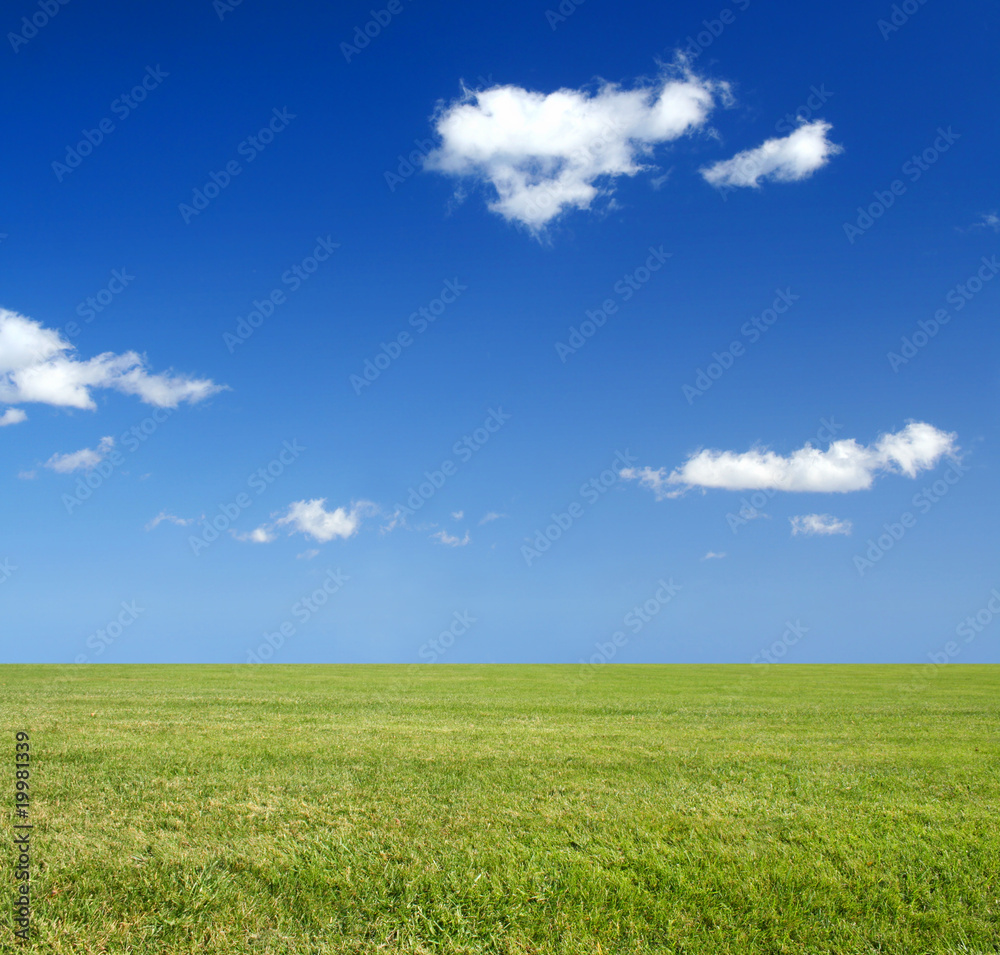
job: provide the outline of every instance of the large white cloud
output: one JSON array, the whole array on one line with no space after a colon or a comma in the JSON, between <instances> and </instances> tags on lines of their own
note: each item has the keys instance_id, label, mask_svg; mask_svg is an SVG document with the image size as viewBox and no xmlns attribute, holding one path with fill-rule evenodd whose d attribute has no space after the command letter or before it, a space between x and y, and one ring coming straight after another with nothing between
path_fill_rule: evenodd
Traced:
<instances>
[{"instance_id":1,"label":"large white cloud","mask_svg":"<svg viewBox=\"0 0 1000 955\"><path fill-rule=\"evenodd\" d=\"M567 88L545 94L510 85L465 92L463 97L440 110L434 121L442 145L427 156L425 167L458 177L472 177L490 184L497 191L489 209L536 232L569 208L587 209L598 195L611 193L614 177L637 174L656 144L672 141L703 128L718 99L729 101L728 86L700 78L686 69L678 69L657 82L628 89L606 82L593 93Z\"/></svg>"},{"instance_id":2,"label":"large white cloud","mask_svg":"<svg viewBox=\"0 0 1000 955\"><path fill-rule=\"evenodd\" d=\"M880 473L901 473L912 478L922 471L934 467L943 456L957 454L957 436L922 422L911 422L900 431L883 435L873 444L861 445L853 439L834 441L825 452L808 444L785 457L763 447L741 452L705 449L692 454L684 464L668 473L665 468L628 468L621 471L622 478L635 480L654 491L658 499L678 496L693 487L733 490L768 490L792 492L847 492L868 489Z\"/></svg>"},{"instance_id":3,"label":"large white cloud","mask_svg":"<svg viewBox=\"0 0 1000 955\"><path fill-rule=\"evenodd\" d=\"M76 349L55 330L25 316L0 308L0 405L15 406L28 403L36 403L90 410L96 408L91 390L109 388L138 397L146 403L160 407L175 407L182 402L196 403L224 388L207 379L196 379L182 374L149 372L145 356L132 351L121 354L106 352L86 360L76 358ZM8 408L0 417L0 423L9 424L24 420L25 414L21 408Z\"/></svg>"},{"instance_id":4,"label":"large white cloud","mask_svg":"<svg viewBox=\"0 0 1000 955\"><path fill-rule=\"evenodd\" d=\"M832 127L821 119L802 125L786 137L769 139L756 148L740 152L731 158L701 169L701 174L710 184L721 187L758 187L761 181L789 182L807 178L827 163L832 156L842 152L843 147L829 141L827 134Z\"/></svg>"},{"instance_id":5,"label":"large white cloud","mask_svg":"<svg viewBox=\"0 0 1000 955\"><path fill-rule=\"evenodd\" d=\"M90 470L97 466L104 459L114 446L114 437L107 436L102 438L96 448L85 448L75 452L52 455L44 466L60 473L70 473L77 470Z\"/></svg>"},{"instance_id":6,"label":"large white cloud","mask_svg":"<svg viewBox=\"0 0 1000 955\"><path fill-rule=\"evenodd\" d=\"M236 535L238 539L259 543L268 543L276 539L276 528L289 526L289 533L301 533L323 544L338 537L344 539L352 537L359 529L363 518L378 511L377 506L368 501L353 502L349 508L341 506L329 511L325 509L326 498L292 502L284 515L271 524L262 525L246 534Z\"/></svg>"}]
</instances>

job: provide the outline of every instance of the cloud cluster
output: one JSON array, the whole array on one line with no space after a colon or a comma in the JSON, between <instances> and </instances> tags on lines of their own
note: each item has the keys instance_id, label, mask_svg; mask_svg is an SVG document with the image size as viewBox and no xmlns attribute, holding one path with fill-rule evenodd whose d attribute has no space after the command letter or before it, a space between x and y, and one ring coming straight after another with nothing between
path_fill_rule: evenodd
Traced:
<instances>
[{"instance_id":1,"label":"cloud cluster","mask_svg":"<svg viewBox=\"0 0 1000 955\"><path fill-rule=\"evenodd\" d=\"M326 498L292 502L285 514L271 524L264 524L244 535L236 535L237 539L258 543L269 543L277 538L277 528L290 527L289 534L300 533L320 543L325 543L337 538L348 539L358 532L363 518L377 512L377 506L368 501L353 502L349 508L338 507L331 511L325 510Z\"/></svg>"},{"instance_id":2,"label":"cloud cluster","mask_svg":"<svg viewBox=\"0 0 1000 955\"><path fill-rule=\"evenodd\" d=\"M792 492L847 492L869 489L878 475L886 473L901 473L911 478L935 465L943 456L957 454L956 434L942 431L927 423L912 422L900 431L883 435L873 444L861 445L853 439L833 441L825 452L808 444L785 457L762 447L745 452L701 450L690 456L686 462L669 473L663 468L624 468L620 475L627 480L637 480L656 494L657 499L679 496L694 487L730 490L768 490Z\"/></svg>"},{"instance_id":3,"label":"cloud cluster","mask_svg":"<svg viewBox=\"0 0 1000 955\"><path fill-rule=\"evenodd\" d=\"M829 141L827 134L832 127L829 123L818 120L804 124L784 138L772 138L755 148L741 152L727 160L721 161L700 170L704 179L712 185L719 187L759 187L761 181L789 182L805 179L824 166L831 157L843 151L842 147Z\"/></svg>"},{"instance_id":4,"label":"cloud cluster","mask_svg":"<svg viewBox=\"0 0 1000 955\"><path fill-rule=\"evenodd\" d=\"M808 514L795 516L790 519L792 530L792 536L803 535L809 536L816 535L850 535L852 531L852 522L848 520L840 520L828 514Z\"/></svg>"},{"instance_id":5,"label":"cloud cluster","mask_svg":"<svg viewBox=\"0 0 1000 955\"><path fill-rule=\"evenodd\" d=\"M441 144L427 155L424 168L487 185L496 194L487 207L510 221L520 223L536 234L569 209L589 209L598 197L612 195L616 178L654 168L649 160L657 146L710 130L708 120L714 108L733 103L729 84L696 76L682 59L656 82L637 83L630 88L604 82L595 90L564 88L547 94L514 85L496 85L480 90L465 90L459 99L439 109L433 122ZM700 170L704 179L717 187L758 187L762 181L786 182L805 179L843 150L827 138L831 124L817 120L803 123L785 138L774 138Z\"/></svg>"},{"instance_id":6,"label":"cloud cluster","mask_svg":"<svg viewBox=\"0 0 1000 955\"><path fill-rule=\"evenodd\" d=\"M122 354L106 352L84 361L76 357L76 349L55 330L44 327L41 323L6 309L0 309L0 404L13 406L29 403L41 403L53 406L92 410L96 407L91 392L96 389L114 389L156 406L173 408L182 402L196 403L224 388L209 380L171 373L153 373L148 369L146 357L131 350ZM27 417L19 407L9 407L0 414L0 425L19 423Z\"/></svg>"},{"instance_id":7,"label":"cloud cluster","mask_svg":"<svg viewBox=\"0 0 1000 955\"><path fill-rule=\"evenodd\" d=\"M455 176L478 178L494 187L497 198L489 203L489 209L536 232L569 208L587 209L600 194L610 192L610 182L621 175L633 176L644 168L642 162L656 144L672 141L703 128L718 98L729 99L728 88L683 70L654 83L628 89L606 82L595 92L564 88L546 95L509 84L477 91L465 90L462 98L439 111L434 123L442 144L426 158L426 168Z\"/></svg>"},{"instance_id":8,"label":"cloud cluster","mask_svg":"<svg viewBox=\"0 0 1000 955\"><path fill-rule=\"evenodd\" d=\"M442 544L448 546L457 547L464 546L470 543L471 538L468 530L462 539L454 535L449 534L446 530L442 529L430 536L437 540Z\"/></svg>"},{"instance_id":9,"label":"cloud cluster","mask_svg":"<svg viewBox=\"0 0 1000 955\"><path fill-rule=\"evenodd\" d=\"M60 454L53 454L45 463L45 467L60 473L69 473L79 470L91 470L101 463L114 446L114 437L106 436L99 441L97 448L85 448L72 453Z\"/></svg>"}]
</instances>

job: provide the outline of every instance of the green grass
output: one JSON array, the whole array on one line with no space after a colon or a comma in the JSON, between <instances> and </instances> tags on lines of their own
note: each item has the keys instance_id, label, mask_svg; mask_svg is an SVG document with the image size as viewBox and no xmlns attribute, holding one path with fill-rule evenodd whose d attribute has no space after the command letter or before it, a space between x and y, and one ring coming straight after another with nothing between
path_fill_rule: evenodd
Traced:
<instances>
[{"instance_id":1,"label":"green grass","mask_svg":"<svg viewBox=\"0 0 1000 955\"><path fill-rule=\"evenodd\" d=\"M4 889L0 950L57 953L714 953L983 953L1000 950L1000 667L949 665L928 676L918 667L824 667L606 666L581 688L576 666L0 667L0 791L12 806L14 731L30 730L33 753L34 943L17 946L9 929L13 858L7 837L0 864Z\"/></svg>"}]
</instances>

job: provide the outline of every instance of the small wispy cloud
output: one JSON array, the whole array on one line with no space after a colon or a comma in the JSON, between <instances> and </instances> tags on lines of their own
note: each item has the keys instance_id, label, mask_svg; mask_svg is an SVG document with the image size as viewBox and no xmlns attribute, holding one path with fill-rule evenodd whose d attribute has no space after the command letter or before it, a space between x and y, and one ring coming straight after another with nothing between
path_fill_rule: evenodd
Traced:
<instances>
[{"instance_id":1,"label":"small wispy cloud","mask_svg":"<svg viewBox=\"0 0 1000 955\"><path fill-rule=\"evenodd\" d=\"M460 510L451 513L451 517L455 520L462 520L464 516L464 511Z\"/></svg>"},{"instance_id":2,"label":"small wispy cloud","mask_svg":"<svg viewBox=\"0 0 1000 955\"><path fill-rule=\"evenodd\" d=\"M266 526L261 526L248 532L242 533L231 530L230 532L235 539L242 542L259 543L269 543L275 540L277 535L272 530Z\"/></svg>"},{"instance_id":3,"label":"small wispy cloud","mask_svg":"<svg viewBox=\"0 0 1000 955\"><path fill-rule=\"evenodd\" d=\"M102 438L96 448L85 448L75 452L63 454L54 454L46 461L44 466L59 473L69 473L79 470L91 470L103 461L114 446L114 437L107 436Z\"/></svg>"},{"instance_id":4,"label":"small wispy cloud","mask_svg":"<svg viewBox=\"0 0 1000 955\"><path fill-rule=\"evenodd\" d=\"M388 520L379 529L380 536L390 533L398 527L403 527L407 525L406 518L400 509L397 510L388 516Z\"/></svg>"},{"instance_id":5,"label":"small wispy cloud","mask_svg":"<svg viewBox=\"0 0 1000 955\"><path fill-rule=\"evenodd\" d=\"M852 531L852 522L848 520L840 520L828 514L808 514L795 516L789 519L792 527L792 536L803 535L850 535Z\"/></svg>"},{"instance_id":6,"label":"small wispy cloud","mask_svg":"<svg viewBox=\"0 0 1000 955\"><path fill-rule=\"evenodd\" d=\"M994 231L1000 231L1000 215L995 211L982 214L979 221L972 224L968 230L983 229L988 228Z\"/></svg>"},{"instance_id":7,"label":"small wispy cloud","mask_svg":"<svg viewBox=\"0 0 1000 955\"><path fill-rule=\"evenodd\" d=\"M144 530L149 531L154 529L162 523L167 522L175 524L179 526L187 526L193 523L193 519L185 519L169 513L161 511L158 515L146 524Z\"/></svg>"},{"instance_id":8,"label":"small wispy cloud","mask_svg":"<svg viewBox=\"0 0 1000 955\"><path fill-rule=\"evenodd\" d=\"M310 560L321 554L318 549L312 548L296 555L296 559Z\"/></svg>"},{"instance_id":9,"label":"small wispy cloud","mask_svg":"<svg viewBox=\"0 0 1000 955\"><path fill-rule=\"evenodd\" d=\"M457 547L464 546L470 543L470 535L467 530L463 539L449 534L443 529L430 536L446 546Z\"/></svg>"},{"instance_id":10,"label":"small wispy cloud","mask_svg":"<svg viewBox=\"0 0 1000 955\"><path fill-rule=\"evenodd\" d=\"M507 517L507 515L500 513L491 511L483 516L478 523L482 525L489 523L496 520L502 519Z\"/></svg>"},{"instance_id":11,"label":"small wispy cloud","mask_svg":"<svg viewBox=\"0 0 1000 955\"><path fill-rule=\"evenodd\" d=\"M722 559L727 556L726 552L719 552L709 551L700 559L703 561L715 559Z\"/></svg>"}]
</instances>

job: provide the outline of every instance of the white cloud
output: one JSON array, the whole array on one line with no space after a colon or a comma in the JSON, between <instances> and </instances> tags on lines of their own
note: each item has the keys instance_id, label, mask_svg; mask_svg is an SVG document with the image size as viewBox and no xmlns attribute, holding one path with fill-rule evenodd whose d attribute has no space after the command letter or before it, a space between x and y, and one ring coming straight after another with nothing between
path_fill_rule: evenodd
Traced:
<instances>
[{"instance_id":1,"label":"white cloud","mask_svg":"<svg viewBox=\"0 0 1000 955\"><path fill-rule=\"evenodd\" d=\"M515 85L495 86L478 91L464 90L464 96L439 110L434 123L442 144L427 156L425 167L448 175L471 178L490 184L497 194L487 207L510 221L521 223L537 233L567 209L588 209L597 197L612 194L614 177L637 175L656 144L672 141L703 128L718 99L729 102L728 85L700 78L681 66L654 83L627 88L605 82L594 92L565 88L545 95Z\"/></svg>"},{"instance_id":2,"label":"white cloud","mask_svg":"<svg viewBox=\"0 0 1000 955\"><path fill-rule=\"evenodd\" d=\"M451 513L451 517L455 520L461 520L464 516L464 511L459 510Z\"/></svg>"},{"instance_id":3,"label":"white cloud","mask_svg":"<svg viewBox=\"0 0 1000 955\"><path fill-rule=\"evenodd\" d=\"M769 139L756 148L740 152L731 158L701 169L702 176L712 185L723 187L759 187L761 181L789 182L807 178L827 163L831 157L843 151L843 147L830 142L826 137L832 125L820 120L802 125L786 137Z\"/></svg>"},{"instance_id":4,"label":"white cloud","mask_svg":"<svg viewBox=\"0 0 1000 955\"><path fill-rule=\"evenodd\" d=\"M361 525L362 518L379 510L375 505L367 501L353 502L350 508L340 507L328 512L324 506L326 502L325 498L292 502L285 514L272 524L265 524L248 533L234 535L239 540L261 543L268 543L276 539L276 527L290 527L290 534L301 533L321 543L325 543L338 537L346 539L354 535Z\"/></svg>"},{"instance_id":5,"label":"white cloud","mask_svg":"<svg viewBox=\"0 0 1000 955\"><path fill-rule=\"evenodd\" d=\"M161 511L157 516L146 524L144 530L149 531L155 529L161 522L167 522L182 526L186 526L193 523L193 519L185 519L169 513Z\"/></svg>"},{"instance_id":6,"label":"white cloud","mask_svg":"<svg viewBox=\"0 0 1000 955\"><path fill-rule=\"evenodd\" d=\"M496 512L489 512L483 516L479 522L479 525L483 525L493 521L505 518L507 515Z\"/></svg>"},{"instance_id":7,"label":"white cloud","mask_svg":"<svg viewBox=\"0 0 1000 955\"><path fill-rule=\"evenodd\" d=\"M430 536L443 544L452 547L464 546L470 543L470 535L467 530L463 539L449 534L443 529Z\"/></svg>"},{"instance_id":8,"label":"white cloud","mask_svg":"<svg viewBox=\"0 0 1000 955\"><path fill-rule=\"evenodd\" d=\"M681 466L668 473L665 468L624 468L620 475L627 480L636 480L653 491L658 499L678 496L693 487L733 490L770 490L792 492L845 492L869 489L878 475L885 473L901 473L911 478L935 465L943 456L957 454L956 435L939 430L927 423L912 422L899 432L882 435L874 444L862 446L853 439L833 441L825 452L807 444L786 457L764 448L743 452L699 450Z\"/></svg>"},{"instance_id":9,"label":"white cloud","mask_svg":"<svg viewBox=\"0 0 1000 955\"><path fill-rule=\"evenodd\" d=\"M626 467L620 471L620 477L624 480L638 480L640 485L653 491L658 501L673 496L678 496L679 492L668 488L667 473L664 468L654 469L647 466L641 468Z\"/></svg>"},{"instance_id":10,"label":"white cloud","mask_svg":"<svg viewBox=\"0 0 1000 955\"><path fill-rule=\"evenodd\" d=\"M300 559L311 560L320 554L319 550L314 547L296 555L296 559Z\"/></svg>"},{"instance_id":11,"label":"white cloud","mask_svg":"<svg viewBox=\"0 0 1000 955\"><path fill-rule=\"evenodd\" d=\"M850 535L852 531L852 522L848 520L840 520L828 514L808 514L795 516L789 519L792 526L792 536L803 535L834 535L839 534Z\"/></svg>"},{"instance_id":12,"label":"white cloud","mask_svg":"<svg viewBox=\"0 0 1000 955\"><path fill-rule=\"evenodd\" d=\"M60 473L70 473L77 470L90 470L97 466L104 459L114 446L114 438L107 436L101 439L96 449L85 448L75 452L63 454L53 454L44 466Z\"/></svg>"},{"instance_id":13,"label":"white cloud","mask_svg":"<svg viewBox=\"0 0 1000 955\"><path fill-rule=\"evenodd\" d=\"M242 542L263 543L269 543L276 539L277 535L267 525L263 525L246 533L231 532L234 538Z\"/></svg>"},{"instance_id":14,"label":"white cloud","mask_svg":"<svg viewBox=\"0 0 1000 955\"><path fill-rule=\"evenodd\" d=\"M701 559L702 561L714 559L722 559L727 556L725 552L718 552L708 551Z\"/></svg>"},{"instance_id":15,"label":"white cloud","mask_svg":"<svg viewBox=\"0 0 1000 955\"><path fill-rule=\"evenodd\" d=\"M27 417L26 413L21 409L17 408L7 408L0 416L0 427L17 424L23 422Z\"/></svg>"},{"instance_id":16,"label":"white cloud","mask_svg":"<svg viewBox=\"0 0 1000 955\"><path fill-rule=\"evenodd\" d=\"M106 352L86 360L77 359L75 347L61 337L59 331L46 328L36 321L6 309L0 309L0 404L42 403L54 406L92 410L97 407L91 393L95 389L113 389L140 398L143 402L160 407L175 407L182 402L196 403L225 388L207 379L196 379L173 373L150 373L145 356L132 351L121 354ZM2 422L8 424L24 420L24 412L16 407L3 412Z\"/></svg>"},{"instance_id":17,"label":"white cloud","mask_svg":"<svg viewBox=\"0 0 1000 955\"><path fill-rule=\"evenodd\" d=\"M401 510L397 509L389 518L388 522L379 529L380 534L384 535L393 531L398 527L403 527L407 526L405 514Z\"/></svg>"},{"instance_id":18,"label":"white cloud","mask_svg":"<svg viewBox=\"0 0 1000 955\"><path fill-rule=\"evenodd\" d=\"M360 526L362 516L372 507L366 501L353 504L349 510L341 506L331 512L324 509L325 499L314 500L294 502L289 508L288 513L276 522L278 526L291 525L293 532L300 532L322 543L338 537L346 539L354 535Z\"/></svg>"},{"instance_id":19,"label":"white cloud","mask_svg":"<svg viewBox=\"0 0 1000 955\"><path fill-rule=\"evenodd\" d=\"M37 474L36 470L23 470L17 473L18 478L24 480L32 480L36 478Z\"/></svg>"}]
</instances>

